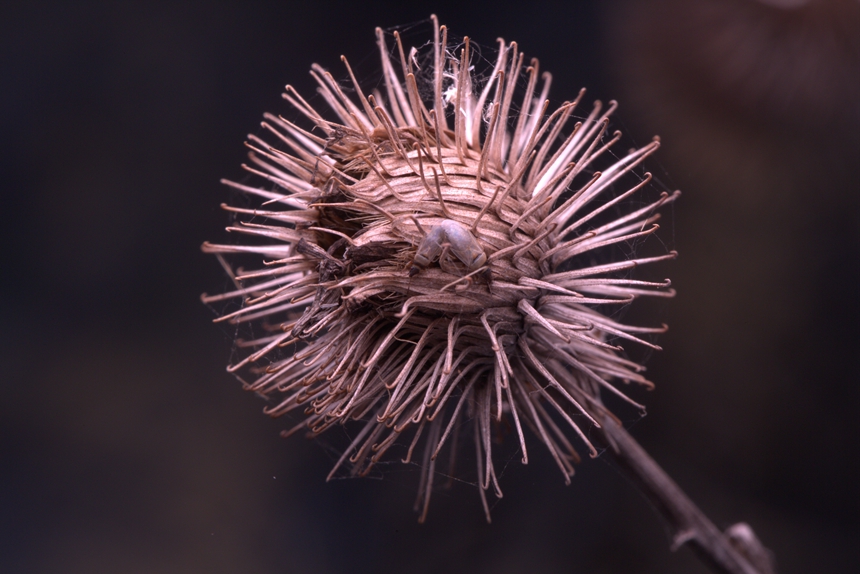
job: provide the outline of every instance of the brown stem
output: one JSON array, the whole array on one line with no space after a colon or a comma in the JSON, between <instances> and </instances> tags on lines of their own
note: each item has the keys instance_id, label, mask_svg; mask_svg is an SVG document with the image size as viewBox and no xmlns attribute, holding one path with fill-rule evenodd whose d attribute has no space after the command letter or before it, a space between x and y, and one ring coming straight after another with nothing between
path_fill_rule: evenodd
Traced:
<instances>
[{"instance_id":1,"label":"brown stem","mask_svg":"<svg viewBox=\"0 0 860 574\"><path fill-rule=\"evenodd\" d=\"M772 558L768 550L763 547L749 526L743 523L736 524L723 533L703 514L679 487L616 420L609 413L597 417L602 428L596 430L618 464L623 468L652 503L657 512L666 520L672 533L672 550L676 549L685 543L690 545L697 555L715 571L724 574L775 574Z\"/></svg>"}]
</instances>

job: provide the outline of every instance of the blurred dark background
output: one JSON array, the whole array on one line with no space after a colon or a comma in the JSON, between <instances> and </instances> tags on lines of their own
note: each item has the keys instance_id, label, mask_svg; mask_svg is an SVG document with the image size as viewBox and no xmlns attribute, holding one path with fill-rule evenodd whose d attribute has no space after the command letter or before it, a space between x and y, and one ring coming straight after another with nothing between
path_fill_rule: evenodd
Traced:
<instances>
[{"instance_id":1,"label":"blurred dark background","mask_svg":"<svg viewBox=\"0 0 860 574\"><path fill-rule=\"evenodd\" d=\"M0 353L0 571L49 573L490 572L675 573L706 572L686 547L672 554L664 528L644 500L605 458L585 462L569 487L540 448L527 468L512 460L501 477L504 494L487 526L473 485L436 492L427 525L418 525L411 509L418 469L394 464L374 479L323 481L337 453L332 442L277 437L284 424L261 415L264 404L225 372L233 341L198 297L225 287L223 271L198 249L204 239L223 239L227 217L217 206L231 197L218 178L242 178L245 133L257 131L263 111L288 112L279 94L287 81L311 96L309 65L316 61L343 77L339 54L372 71L376 61L373 28L419 23L435 11L452 32L491 47L498 36L514 41L555 75L551 95L558 104L586 85L592 98L621 100L616 126L640 145L659 133L665 145L648 167L665 187L685 192L660 233L682 256L668 268L679 296L669 304L632 310L631 320L672 326L647 366L658 389L633 395L648 404L649 415L630 430L721 529L745 519L776 555L781 572L857 572L860 567L858 316L860 270L860 4L854 0L622 0L611 2L499 2L481 7L455 2L384 4L369 2L18 2L0 7L0 187L2 191ZM426 22L406 39L423 44Z\"/></svg>"}]
</instances>

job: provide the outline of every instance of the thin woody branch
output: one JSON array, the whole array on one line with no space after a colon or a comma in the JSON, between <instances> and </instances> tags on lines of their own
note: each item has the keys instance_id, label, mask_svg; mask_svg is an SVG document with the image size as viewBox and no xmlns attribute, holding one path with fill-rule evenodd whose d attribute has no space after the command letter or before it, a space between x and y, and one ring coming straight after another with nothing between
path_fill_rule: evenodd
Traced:
<instances>
[{"instance_id":1,"label":"thin woody branch","mask_svg":"<svg viewBox=\"0 0 860 574\"><path fill-rule=\"evenodd\" d=\"M750 527L743 523L736 524L723 533L716 527L623 427L611 416L605 414L598 417L601 427L595 430L617 463L637 485L652 503L655 509L667 523L672 533L672 550L687 543L700 558L717 572L724 574L776 574L771 555L757 538Z\"/></svg>"}]
</instances>

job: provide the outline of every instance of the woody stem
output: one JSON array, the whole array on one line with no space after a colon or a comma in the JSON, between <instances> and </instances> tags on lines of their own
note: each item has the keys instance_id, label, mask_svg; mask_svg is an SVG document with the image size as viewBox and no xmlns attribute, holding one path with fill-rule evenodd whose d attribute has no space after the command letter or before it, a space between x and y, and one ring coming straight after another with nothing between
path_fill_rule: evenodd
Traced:
<instances>
[{"instance_id":1,"label":"woody stem","mask_svg":"<svg viewBox=\"0 0 860 574\"><path fill-rule=\"evenodd\" d=\"M697 555L716 572L723 574L775 574L770 553L761 544L747 524L739 523L729 528L726 533L720 532L717 528L653 459L611 415L604 414L597 417L602 428L596 429L600 438L613 458L651 502L654 508L668 524L673 537L672 550L688 543Z\"/></svg>"}]
</instances>

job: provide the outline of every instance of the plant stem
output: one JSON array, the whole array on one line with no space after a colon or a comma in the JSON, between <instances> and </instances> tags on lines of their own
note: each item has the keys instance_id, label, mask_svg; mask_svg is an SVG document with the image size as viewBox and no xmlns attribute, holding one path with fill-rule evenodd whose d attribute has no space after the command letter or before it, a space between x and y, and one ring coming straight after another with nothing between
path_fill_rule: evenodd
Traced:
<instances>
[{"instance_id":1,"label":"plant stem","mask_svg":"<svg viewBox=\"0 0 860 574\"><path fill-rule=\"evenodd\" d=\"M655 509L668 523L672 536L672 551L684 544L689 544L702 561L721 574L775 574L772 557L767 549L763 547L749 526L743 523L736 524L723 533L715 526L610 413L597 417L602 428L596 429L619 466L623 468L652 503Z\"/></svg>"}]
</instances>

